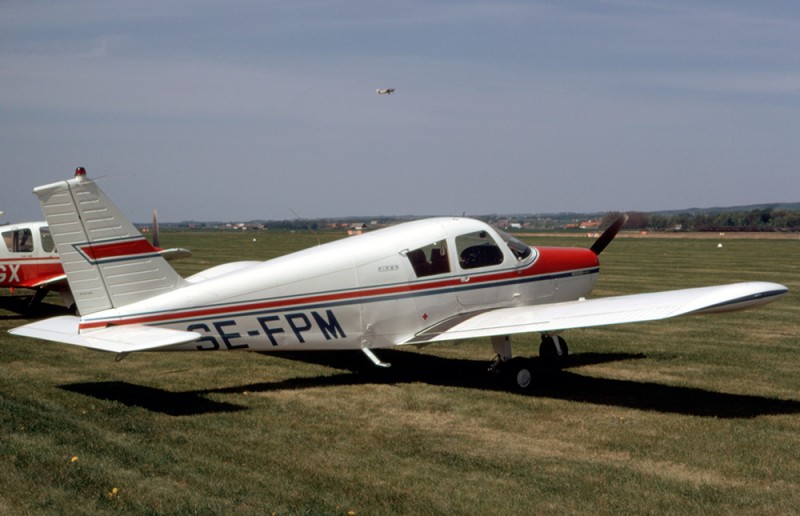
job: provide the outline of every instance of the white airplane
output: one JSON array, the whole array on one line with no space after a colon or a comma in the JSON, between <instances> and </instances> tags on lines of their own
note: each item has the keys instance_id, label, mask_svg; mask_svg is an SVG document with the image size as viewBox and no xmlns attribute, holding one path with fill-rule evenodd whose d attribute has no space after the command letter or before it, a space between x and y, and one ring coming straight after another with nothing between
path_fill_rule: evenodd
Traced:
<instances>
[{"instance_id":1,"label":"white airplane","mask_svg":"<svg viewBox=\"0 0 800 516\"><path fill-rule=\"evenodd\" d=\"M393 88L388 88L384 89L377 89L376 92L378 95L382 95L385 94L389 95L395 92L395 89Z\"/></svg>"},{"instance_id":2,"label":"white airplane","mask_svg":"<svg viewBox=\"0 0 800 516\"><path fill-rule=\"evenodd\" d=\"M765 304L788 292L786 287L777 283L754 282L586 300L600 274L598 256L625 222L621 217L588 248L532 247L482 222L466 218L436 218L409 222L264 261L244 261L220 265L184 279L177 274L80 168L74 178L33 189L42 205L81 316L61 316L17 327L10 333L119 353L118 359L131 352L162 350L238 350L271 351L361 349L377 366L389 366L374 355L373 349L489 336L497 356L490 368L521 389L532 383L532 360L511 355L511 334L541 332L540 356L556 360L567 355L567 346L557 332L573 328L656 320L685 314L723 312Z\"/></svg>"},{"instance_id":3,"label":"white airplane","mask_svg":"<svg viewBox=\"0 0 800 516\"><path fill-rule=\"evenodd\" d=\"M31 289L35 291L30 303L31 307L42 300L49 291L59 292L66 306L70 307L75 304L47 221L38 221L12 224L0 226L0 235L2 239L0 246L0 287L12 289L19 288ZM179 259L191 256L191 251L181 248L159 249L157 216L154 210L153 233L153 244L158 252L168 260Z\"/></svg>"}]
</instances>

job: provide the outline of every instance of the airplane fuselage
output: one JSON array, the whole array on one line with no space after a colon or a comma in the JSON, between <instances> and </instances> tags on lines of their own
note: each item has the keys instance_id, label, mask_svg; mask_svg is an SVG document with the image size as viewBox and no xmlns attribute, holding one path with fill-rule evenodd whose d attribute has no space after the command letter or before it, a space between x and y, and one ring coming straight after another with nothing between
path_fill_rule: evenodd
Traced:
<instances>
[{"instance_id":1,"label":"airplane fuselage","mask_svg":"<svg viewBox=\"0 0 800 516\"><path fill-rule=\"evenodd\" d=\"M406 223L326 244L264 262L237 262L216 267L187 279L187 286L122 307L89 314L81 319L81 330L97 329L113 325L142 324L200 333L202 339L170 350L224 350L243 349L259 351L378 348L399 344L426 328L460 314L500 307L509 307L575 300L590 293L600 272L597 256L586 248L528 248L520 243L509 245L502 234L481 221L463 218L437 218Z\"/></svg>"}]
</instances>

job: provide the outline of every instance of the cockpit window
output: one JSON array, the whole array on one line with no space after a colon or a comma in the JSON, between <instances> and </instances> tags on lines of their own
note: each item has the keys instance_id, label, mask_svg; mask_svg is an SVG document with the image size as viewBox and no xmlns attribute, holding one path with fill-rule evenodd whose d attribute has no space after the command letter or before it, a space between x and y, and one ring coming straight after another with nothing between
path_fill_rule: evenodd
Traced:
<instances>
[{"instance_id":1,"label":"cockpit window","mask_svg":"<svg viewBox=\"0 0 800 516\"><path fill-rule=\"evenodd\" d=\"M47 253L51 253L55 250L55 245L49 227L40 227L40 234L42 246L43 251Z\"/></svg>"},{"instance_id":2,"label":"cockpit window","mask_svg":"<svg viewBox=\"0 0 800 516\"><path fill-rule=\"evenodd\" d=\"M503 254L501 250L487 231L480 231L456 236L456 246L459 257L459 263L463 269L470 269L501 264L504 258Z\"/></svg>"},{"instance_id":3,"label":"cockpit window","mask_svg":"<svg viewBox=\"0 0 800 516\"><path fill-rule=\"evenodd\" d=\"M513 236L501 230L497 230L498 233L515 256L519 262L525 259L532 255L532 249L525 243Z\"/></svg>"},{"instance_id":4,"label":"cockpit window","mask_svg":"<svg viewBox=\"0 0 800 516\"><path fill-rule=\"evenodd\" d=\"M409 251L406 254L414 270L417 277L423 277L451 272L447 251L446 241L440 241L428 245L421 248Z\"/></svg>"},{"instance_id":5,"label":"cockpit window","mask_svg":"<svg viewBox=\"0 0 800 516\"><path fill-rule=\"evenodd\" d=\"M32 253L34 248L31 230L28 228L2 232L3 240L9 252L22 253Z\"/></svg>"}]
</instances>

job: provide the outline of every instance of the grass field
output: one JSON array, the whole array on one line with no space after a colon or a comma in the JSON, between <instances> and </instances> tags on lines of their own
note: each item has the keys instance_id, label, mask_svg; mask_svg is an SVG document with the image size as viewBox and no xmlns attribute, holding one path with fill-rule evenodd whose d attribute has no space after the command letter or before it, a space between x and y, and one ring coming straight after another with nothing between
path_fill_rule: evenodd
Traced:
<instances>
[{"instance_id":1,"label":"grass field","mask_svg":"<svg viewBox=\"0 0 800 516\"><path fill-rule=\"evenodd\" d=\"M0 306L0 504L1 514L130 512L137 513L417 514L628 513L763 514L796 513L800 507L800 278L800 240L619 238L605 251L596 295L612 295L757 279L784 283L792 290L778 302L753 311L566 332L572 354L564 370L545 379L529 394L506 392L484 372L492 353L488 340L384 351L379 356L394 365L389 371L376 370L360 353L281 355L243 353L137 353L118 363L111 354L11 336L6 330L31 320L21 312L25 299L3 290ZM192 248L193 258L174 264L184 276L224 261L271 258L318 242L313 234L253 233L163 233L162 244ZM589 246L591 240L535 237L538 244ZM539 336L515 339L517 353L536 354ZM54 296L45 314L62 313Z\"/></svg>"}]
</instances>

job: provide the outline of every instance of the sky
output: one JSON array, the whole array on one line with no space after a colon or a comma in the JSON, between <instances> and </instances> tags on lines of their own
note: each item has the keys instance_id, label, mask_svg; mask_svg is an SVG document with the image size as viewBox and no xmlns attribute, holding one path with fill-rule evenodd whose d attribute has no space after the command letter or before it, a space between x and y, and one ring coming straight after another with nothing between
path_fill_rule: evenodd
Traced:
<instances>
[{"instance_id":1,"label":"sky","mask_svg":"<svg viewBox=\"0 0 800 516\"><path fill-rule=\"evenodd\" d=\"M228 221L392 215L451 215L660 210L800 201L800 3L794 1L624 0L302 1L0 1L0 208L3 222L43 219L32 188L71 177L80 165L133 221L146 222L157 207L161 221ZM376 88L396 88L394 95L376 95Z\"/></svg>"}]
</instances>

